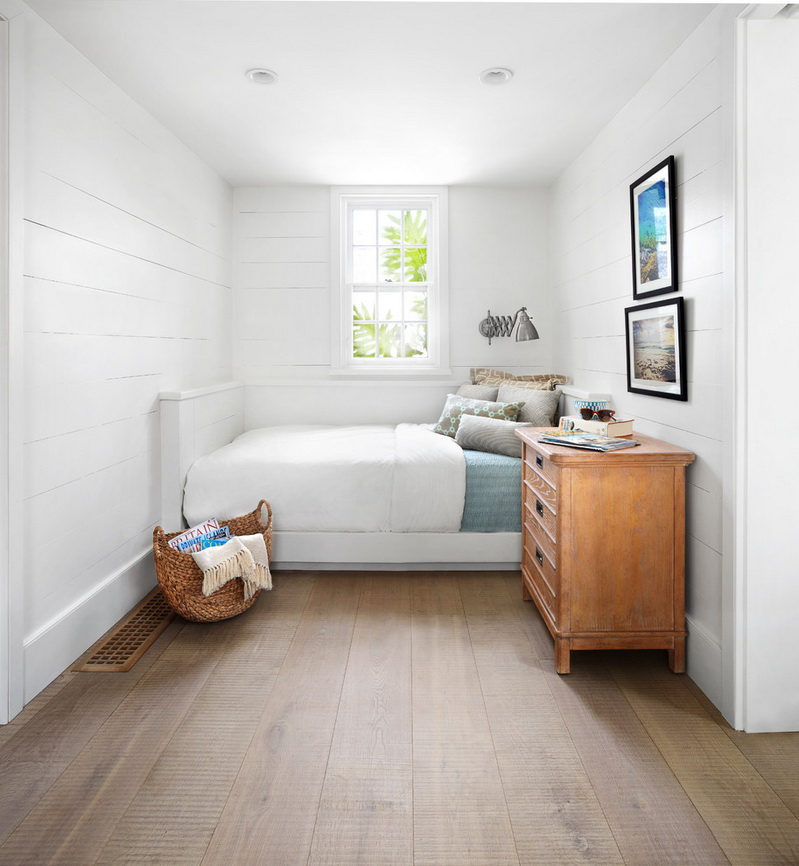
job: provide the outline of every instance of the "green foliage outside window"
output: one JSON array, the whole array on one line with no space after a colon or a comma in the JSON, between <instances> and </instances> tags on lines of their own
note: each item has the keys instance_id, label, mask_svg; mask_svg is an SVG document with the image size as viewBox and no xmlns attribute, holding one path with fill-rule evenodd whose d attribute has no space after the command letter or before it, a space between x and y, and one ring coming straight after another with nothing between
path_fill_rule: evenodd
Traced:
<instances>
[{"instance_id":1,"label":"green foliage outside window","mask_svg":"<svg viewBox=\"0 0 799 866\"><path fill-rule=\"evenodd\" d=\"M353 304L353 358L405 358L427 355L427 299L426 295L415 300L409 307L415 321L402 324L397 322L386 323L375 322L366 304ZM386 280L393 284L400 283L427 282L427 213L423 210L404 210L402 220L393 214L387 214L389 224L385 226L380 242L391 247L382 260ZM404 253L404 275L403 270L403 249Z\"/></svg>"}]
</instances>

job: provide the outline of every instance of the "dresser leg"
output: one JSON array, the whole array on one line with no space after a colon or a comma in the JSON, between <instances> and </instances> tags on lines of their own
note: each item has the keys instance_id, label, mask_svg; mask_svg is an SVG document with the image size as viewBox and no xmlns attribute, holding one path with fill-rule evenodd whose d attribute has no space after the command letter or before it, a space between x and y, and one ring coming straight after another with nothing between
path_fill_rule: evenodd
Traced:
<instances>
[{"instance_id":1,"label":"dresser leg","mask_svg":"<svg viewBox=\"0 0 799 866\"><path fill-rule=\"evenodd\" d=\"M526 581L522 577L522 600L527 601L532 600L532 596L527 585Z\"/></svg>"},{"instance_id":2,"label":"dresser leg","mask_svg":"<svg viewBox=\"0 0 799 866\"><path fill-rule=\"evenodd\" d=\"M570 674L570 641L567 639L562 639L554 638L555 660L555 669L558 674Z\"/></svg>"},{"instance_id":3,"label":"dresser leg","mask_svg":"<svg viewBox=\"0 0 799 866\"><path fill-rule=\"evenodd\" d=\"M674 648L668 651L668 660L669 668L675 673L684 673L686 668L685 647L685 638L676 638L674 642Z\"/></svg>"}]
</instances>

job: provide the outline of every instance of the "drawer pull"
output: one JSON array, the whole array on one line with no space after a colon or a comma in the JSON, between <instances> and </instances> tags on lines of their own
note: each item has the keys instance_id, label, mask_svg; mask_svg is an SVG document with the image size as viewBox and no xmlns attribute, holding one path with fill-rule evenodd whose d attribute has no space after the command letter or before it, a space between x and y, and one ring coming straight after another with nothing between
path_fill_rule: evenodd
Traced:
<instances>
[{"instance_id":1,"label":"drawer pull","mask_svg":"<svg viewBox=\"0 0 799 866\"><path fill-rule=\"evenodd\" d=\"M536 454L536 466L540 468L543 467L543 458L540 454Z\"/></svg>"},{"instance_id":2,"label":"drawer pull","mask_svg":"<svg viewBox=\"0 0 799 866\"><path fill-rule=\"evenodd\" d=\"M538 547L536 547L535 551L535 555L537 562L538 560L539 565L543 566L543 556Z\"/></svg>"},{"instance_id":3,"label":"drawer pull","mask_svg":"<svg viewBox=\"0 0 799 866\"><path fill-rule=\"evenodd\" d=\"M544 509L542 504L540 500L536 499L535 509L536 509L537 514L543 517L544 513Z\"/></svg>"}]
</instances>

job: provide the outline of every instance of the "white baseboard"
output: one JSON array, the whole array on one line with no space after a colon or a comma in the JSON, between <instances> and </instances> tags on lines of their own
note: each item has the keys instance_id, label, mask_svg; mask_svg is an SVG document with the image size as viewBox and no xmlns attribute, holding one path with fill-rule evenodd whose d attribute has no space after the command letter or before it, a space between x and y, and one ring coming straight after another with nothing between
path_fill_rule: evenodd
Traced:
<instances>
[{"instance_id":1,"label":"white baseboard","mask_svg":"<svg viewBox=\"0 0 799 866\"><path fill-rule=\"evenodd\" d=\"M686 671L690 677L715 706L720 707L722 699L722 650L717 641L687 615L686 622L688 633L686 653Z\"/></svg>"},{"instance_id":2,"label":"white baseboard","mask_svg":"<svg viewBox=\"0 0 799 866\"><path fill-rule=\"evenodd\" d=\"M130 561L91 592L87 594L24 641L24 702L28 702L65 670L141 600L155 585L156 581L152 554L149 549Z\"/></svg>"}]
</instances>

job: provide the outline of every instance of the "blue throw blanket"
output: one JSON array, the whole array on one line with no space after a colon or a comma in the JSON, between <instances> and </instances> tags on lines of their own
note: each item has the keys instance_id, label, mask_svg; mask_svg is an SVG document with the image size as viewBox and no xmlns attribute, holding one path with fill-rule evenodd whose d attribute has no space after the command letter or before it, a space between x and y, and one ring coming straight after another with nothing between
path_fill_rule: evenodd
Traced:
<instances>
[{"instance_id":1,"label":"blue throw blanket","mask_svg":"<svg viewBox=\"0 0 799 866\"><path fill-rule=\"evenodd\" d=\"M463 453L466 461L466 485L464 511L461 526L461 532L521 532L521 459L513 457L464 449Z\"/></svg>"}]
</instances>

